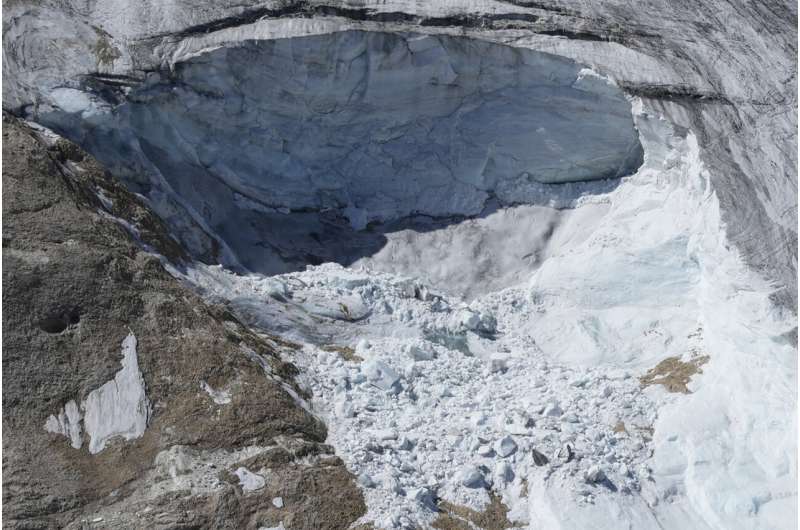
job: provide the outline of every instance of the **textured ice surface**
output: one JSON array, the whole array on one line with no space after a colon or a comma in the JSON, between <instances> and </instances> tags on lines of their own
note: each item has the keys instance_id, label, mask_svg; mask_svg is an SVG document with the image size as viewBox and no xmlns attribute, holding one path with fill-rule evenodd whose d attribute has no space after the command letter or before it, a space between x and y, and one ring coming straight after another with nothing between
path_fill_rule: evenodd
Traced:
<instances>
[{"instance_id":1,"label":"textured ice surface","mask_svg":"<svg viewBox=\"0 0 800 530\"><path fill-rule=\"evenodd\" d=\"M178 223L170 209L178 202L254 269L271 271L252 257L261 226L250 227L252 218L287 211L337 211L357 230L371 222L398 219L413 213L439 217L480 214L492 197L502 204L515 204L527 198L517 191L532 184L603 179L631 174L640 166L642 154L627 100L619 88L570 60L533 51L464 38L351 31L331 34L243 43L238 47L213 50L176 65L171 72L151 73L143 84L133 88L119 105L73 88L53 90L54 108L39 117L84 146L135 187L154 197L156 209Z\"/></svg>"}]
</instances>

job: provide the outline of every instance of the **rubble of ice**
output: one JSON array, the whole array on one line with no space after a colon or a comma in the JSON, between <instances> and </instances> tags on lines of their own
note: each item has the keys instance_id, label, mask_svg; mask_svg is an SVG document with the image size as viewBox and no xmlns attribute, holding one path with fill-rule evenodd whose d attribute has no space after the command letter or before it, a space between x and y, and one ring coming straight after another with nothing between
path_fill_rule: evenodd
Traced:
<instances>
[{"instance_id":1,"label":"rubble of ice","mask_svg":"<svg viewBox=\"0 0 800 530\"><path fill-rule=\"evenodd\" d=\"M224 299L253 326L302 343L302 349L285 353L302 370L298 381L312 392L314 409L327 421L330 442L359 481L368 505L367 519L380 528L427 526L435 519L437 498L481 511L494 492L508 508L510 521L546 528L620 527L747 528L786 527L779 517L793 512L795 466L791 344L778 339L794 325L788 315L767 311L769 287L742 291L738 285L761 285L725 243L715 199L707 185L708 171L698 160L696 140L637 104L635 118L646 151L643 167L615 188L580 198L542 263L514 285L466 299L439 289L403 255L395 263L374 259L369 267L346 268L330 263L275 277L233 274L221 267L198 266L177 272L211 298ZM638 378L664 358L699 354L710 355L710 362L690 382L691 395L669 394L661 387L643 387ZM728 369L730 363L751 362L754 350L761 356L752 370ZM358 319L335 308L358 300ZM743 332L737 320L758 323ZM751 484L740 484L734 477L752 476ZM735 418L738 428L719 427ZM730 384L742 392L732 400ZM782 412L766 413L766 405Z\"/></svg>"}]
</instances>

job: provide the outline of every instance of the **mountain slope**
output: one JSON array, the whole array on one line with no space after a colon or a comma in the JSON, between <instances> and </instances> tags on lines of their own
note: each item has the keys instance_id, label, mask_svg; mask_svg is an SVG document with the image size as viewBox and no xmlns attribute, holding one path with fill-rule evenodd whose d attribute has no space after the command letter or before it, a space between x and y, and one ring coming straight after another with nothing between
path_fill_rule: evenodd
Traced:
<instances>
[{"instance_id":1,"label":"mountain slope","mask_svg":"<svg viewBox=\"0 0 800 530\"><path fill-rule=\"evenodd\" d=\"M131 232L178 261L183 253L141 201L126 191L91 158L74 145L60 139L50 142L7 114L3 124L3 328L4 344L3 367L3 518L9 528L83 527L90 520L104 527L201 528L253 528L283 523L292 528L339 528L358 517L364 509L362 498L340 460L324 444L326 427L306 410L291 381L296 369L281 361L276 348L241 325L223 306L209 306L166 273L158 257L134 243ZM115 389L137 385L120 380L123 343L133 344L133 372L139 371L144 398L131 402L122 390L116 397L97 393L118 375ZM262 487L250 492L235 473L242 468L264 476ZM126 419L139 414L146 425L138 429ZM62 435L52 419L71 425ZM83 404L70 414L68 403ZM272 505L281 496L283 508Z\"/></svg>"}]
</instances>

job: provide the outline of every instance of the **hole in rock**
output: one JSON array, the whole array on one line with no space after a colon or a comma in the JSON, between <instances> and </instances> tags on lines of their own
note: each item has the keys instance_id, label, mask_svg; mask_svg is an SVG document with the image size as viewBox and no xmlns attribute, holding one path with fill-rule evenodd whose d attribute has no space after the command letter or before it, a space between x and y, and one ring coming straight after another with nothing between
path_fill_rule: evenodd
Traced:
<instances>
[{"instance_id":1,"label":"hole in rock","mask_svg":"<svg viewBox=\"0 0 800 530\"><path fill-rule=\"evenodd\" d=\"M71 326L77 325L80 321L80 309L73 307L68 308L59 308L53 311L47 316L41 319L38 323L39 328L46 333L55 334L61 333Z\"/></svg>"},{"instance_id":2,"label":"hole in rock","mask_svg":"<svg viewBox=\"0 0 800 530\"><path fill-rule=\"evenodd\" d=\"M522 269L534 268L554 239L565 216L577 215L551 206L615 187L617 178L635 172L644 158L629 103L620 89L573 61L548 54L460 37L349 31L330 34L248 42L209 51L180 62L170 71L149 73L146 81L124 93L97 89L96 79L83 90L58 89L52 94L58 106L38 118L77 141L107 165L135 191L144 193L197 258L269 274L300 270L307 264L335 261L347 265L368 259L373 266L430 279L458 291L492 277L485 290L513 283Z\"/></svg>"}]
</instances>

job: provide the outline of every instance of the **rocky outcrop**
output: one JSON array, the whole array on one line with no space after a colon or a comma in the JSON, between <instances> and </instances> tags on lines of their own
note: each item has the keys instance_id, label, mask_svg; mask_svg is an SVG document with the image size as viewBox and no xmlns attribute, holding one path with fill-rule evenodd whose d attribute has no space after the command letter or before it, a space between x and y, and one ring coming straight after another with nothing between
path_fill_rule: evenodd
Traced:
<instances>
[{"instance_id":1,"label":"rocky outcrop","mask_svg":"<svg viewBox=\"0 0 800 530\"><path fill-rule=\"evenodd\" d=\"M3 126L3 329L4 341L3 370L3 519L8 528L84 527L89 521L107 528L255 528L283 523L286 528L340 528L360 517L365 505L350 475L325 442L326 427L304 408L303 392L293 383L294 367L280 360L280 346L250 332L222 306L209 306L167 273L155 251L180 263L182 251L140 199L125 190L91 158L73 144L29 127L5 114ZM249 492L234 475L241 466L264 478L262 486ZM215 399L206 389L228 392L228 400Z\"/></svg>"}]
</instances>

